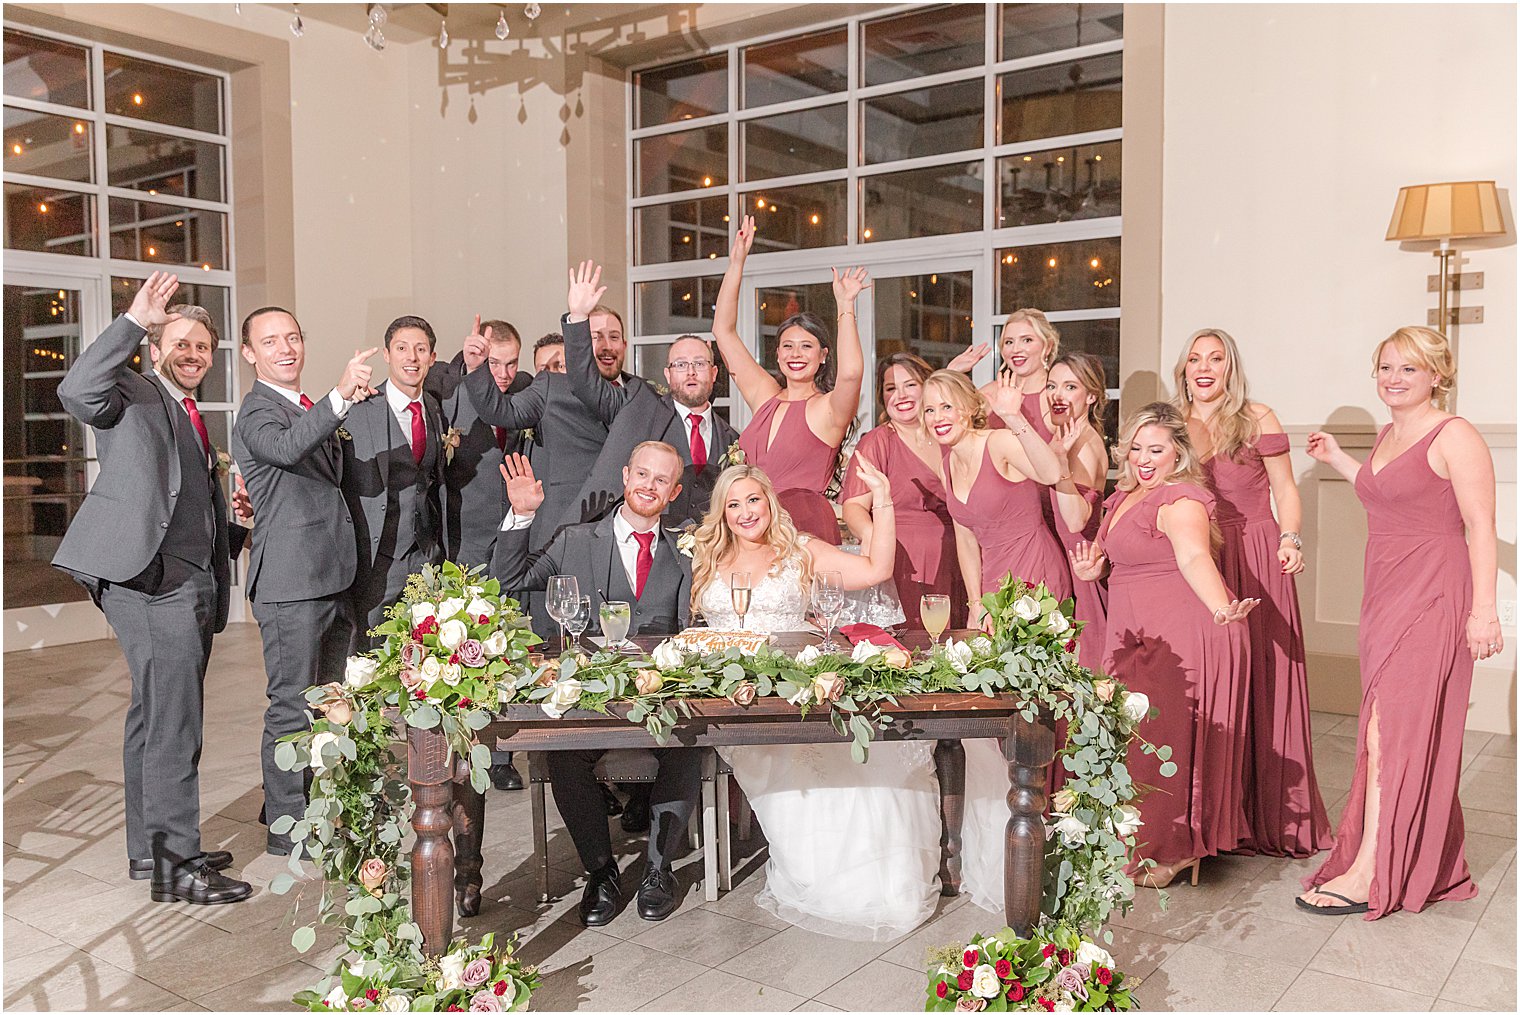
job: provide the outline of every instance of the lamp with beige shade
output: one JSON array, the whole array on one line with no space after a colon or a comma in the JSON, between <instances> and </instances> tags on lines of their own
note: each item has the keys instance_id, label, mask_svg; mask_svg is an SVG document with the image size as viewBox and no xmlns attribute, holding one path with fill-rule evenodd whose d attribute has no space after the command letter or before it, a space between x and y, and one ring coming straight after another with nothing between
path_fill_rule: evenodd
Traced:
<instances>
[{"instance_id":1,"label":"lamp with beige shade","mask_svg":"<svg viewBox=\"0 0 1520 1015\"><path fill-rule=\"evenodd\" d=\"M1407 186L1400 189L1385 239L1392 241L1439 241L1439 247L1433 253L1440 261L1438 308L1427 323L1443 332L1460 320L1448 307L1449 288L1482 288L1482 274L1449 276L1450 259L1457 253L1451 246L1452 239L1499 235L1506 231L1494 181L1468 181ZM1460 323L1481 323L1482 307L1470 307Z\"/></svg>"}]
</instances>

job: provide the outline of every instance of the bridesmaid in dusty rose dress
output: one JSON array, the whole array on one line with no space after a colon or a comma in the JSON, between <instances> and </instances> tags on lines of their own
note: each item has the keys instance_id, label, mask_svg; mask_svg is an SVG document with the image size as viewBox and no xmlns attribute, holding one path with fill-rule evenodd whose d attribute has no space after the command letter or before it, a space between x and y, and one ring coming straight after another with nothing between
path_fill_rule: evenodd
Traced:
<instances>
[{"instance_id":1,"label":"bridesmaid in dusty rose dress","mask_svg":"<svg viewBox=\"0 0 1520 1015\"><path fill-rule=\"evenodd\" d=\"M1095 540L1101 517L1100 507L1107 474L1108 455L1104 442L1104 415L1107 403L1105 372L1100 359L1088 353L1074 352L1059 356L1049 371L1049 405L1056 432L1051 444L1062 464L1062 480L1049 490L1056 534L1067 552L1083 541ZM1079 663L1093 670L1102 669L1108 593L1102 582L1074 580L1075 618L1085 624L1079 640Z\"/></svg>"},{"instance_id":2,"label":"bridesmaid in dusty rose dress","mask_svg":"<svg viewBox=\"0 0 1520 1015\"><path fill-rule=\"evenodd\" d=\"M1444 410L1455 375L1455 360L1444 336L1428 328L1406 326L1378 345L1373 361L1379 397L1388 407L1393 421L1381 430L1365 465L1342 451L1331 434L1311 434L1308 452L1352 483L1369 516L1359 644L1362 690L1355 775L1333 850L1324 865L1305 881L1299 907L1328 916L1364 912L1370 921L1400 909L1419 911L1437 901L1470 899L1478 892L1465 860L1463 818L1458 796L1464 728L1474 664L1503 650L1496 608L1497 549L1494 473L1490 451L1472 424Z\"/></svg>"},{"instance_id":3,"label":"bridesmaid in dusty rose dress","mask_svg":"<svg viewBox=\"0 0 1520 1015\"><path fill-rule=\"evenodd\" d=\"M729 265L717 299L713 332L720 355L754 415L739 437L746 463L765 470L798 529L837 546L840 541L837 517L824 492L832 482L840 450L859 404L865 366L854 306L857 295L871 284L863 267L834 273L833 287L838 313L837 363L831 355L826 326L810 313L796 314L781 323L778 332L777 358L783 385L758 363L737 332L738 306L744 264L755 237L755 218L746 215L732 246Z\"/></svg>"},{"instance_id":4,"label":"bridesmaid in dusty rose dress","mask_svg":"<svg viewBox=\"0 0 1520 1015\"><path fill-rule=\"evenodd\" d=\"M1127 762L1135 782L1153 787L1142 801L1141 854L1156 865L1141 875L1140 884L1163 888L1185 870L1197 884L1199 859L1234 849L1246 832L1239 779L1230 762L1229 730L1218 729L1209 719L1222 711L1215 699L1231 697L1241 685L1250 650L1244 621L1258 601L1233 599L1213 561L1212 495L1201 486L1201 472L1181 413L1169 403L1151 403L1126 422L1114 454L1119 463L1118 491L1108 500L1098 542L1080 544L1071 554L1075 576L1091 582L1111 563L1104 669L1130 688L1147 695L1158 714L1140 725L1140 735L1157 746L1169 746L1176 773L1162 777L1158 758L1133 746Z\"/></svg>"},{"instance_id":5,"label":"bridesmaid in dusty rose dress","mask_svg":"<svg viewBox=\"0 0 1520 1015\"><path fill-rule=\"evenodd\" d=\"M1304 569L1299 535L1302 507L1288 454L1290 442L1270 407L1251 401L1240 352L1232 337L1217 328L1197 331L1183 348L1174 372L1175 404L1186 415L1193 444L1201 456L1209 490L1216 497L1216 518L1223 540L1219 563L1226 584L1235 594L1263 600L1248 620L1252 653L1249 680L1249 718L1243 738L1245 803L1251 833L1240 849L1269 855L1306 857L1332 845L1330 825L1313 767L1304 640L1294 576Z\"/></svg>"}]
</instances>

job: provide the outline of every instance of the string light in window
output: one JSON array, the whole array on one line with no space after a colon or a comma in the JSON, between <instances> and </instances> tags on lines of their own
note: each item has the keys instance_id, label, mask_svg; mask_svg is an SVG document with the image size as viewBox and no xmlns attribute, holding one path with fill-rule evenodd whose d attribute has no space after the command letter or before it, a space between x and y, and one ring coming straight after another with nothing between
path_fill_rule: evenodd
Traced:
<instances>
[{"instance_id":1,"label":"string light in window","mask_svg":"<svg viewBox=\"0 0 1520 1015\"><path fill-rule=\"evenodd\" d=\"M19 143L13 143L12 148L12 153L15 155L21 155L23 152L23 146Z\"/></svg>"},{"instance_id":2,"label":"string light in window","mask_svg":"<svg viewBox=\"0 0 1520 1015\"><path fill-rule=\"evenodd\" d=\"M86 129L85 124L81 122L76 122L73 126L73 130L76 135L83 135Z\"/></svg>"},{"instance_id":3,"label":"string light in window","mask_svg":"<svg viewBox=\"0 0 1520 1015\"><path fill-rule=\"evenodd\" d=\"M713 182L711 176L705 176L703 179L703 187L711 187Z\"/></svg>"},{"instance_id":4,"label":"string light in window","mask_svg":"<svg viewBox=\"0 0 1520 1015\"><path fill-rule=\"evenodd\" d=\"M868 240L872 237L872 231L870 228L866 228L863 234L864 238Z\"/></svg>"},{"instance_id":5,"label":"string light in window","mask_svg":"<svg viewBox=\"0 0 1520 1015\"><path fill-rule=\"evenodd\" d=\"M142 106L144 102L144 96L140 93L134 93L132 99L133 105Z\"/></svg>"},{"instance_id":6,"label":"string light in window","mask_svg":"<svg viewBox=\"0 0 1520 1015\"><path fill-rule=\"evenodd\" d=\"M1097 270L1100 266L1100 258L1095 257L1090 260L1090 267Z\"/></svg>"},{"instance_id":7,"label":"string light in window","mask_svg":"<svg viewBox=\"0 0 1520 1015\"><path fill-rule=\"evenodd\" d=\"M1057 265L1057 259L1053 257L1048 259L1047 264L1048 268L1054 269Z\"/></svg>"},{"instance_id":8,"label":"string light in window","mask_svg":"<svg viewBox=\"0 0 1520 1015\"><path fill-rule=\"evenodd\" d=\"M816 225L820 224L820 216L815 213L811 215L810 220L811 224Z\"/></svg>"},{"instance_id":9,"label":"string light in window","mask_svg":"<svg viewBox=\"0 0 1520 1015\"><path fill-rule=\"evenodd\" d=\"M147 249L147 254L150 256L156 256L157 252L156 247L150 245Z\"/></svg>"},{"instance_id":10,"label":"string light in window","mask_svg":"<svg viewBox=\"0 0 1520 1015\"><path fill-rule=\"evenodd\" d=\"M39 213L44 214L48 213L49 209L47 204L44 202L39 202L38 207Z\"/></svg>"}]
</instances>

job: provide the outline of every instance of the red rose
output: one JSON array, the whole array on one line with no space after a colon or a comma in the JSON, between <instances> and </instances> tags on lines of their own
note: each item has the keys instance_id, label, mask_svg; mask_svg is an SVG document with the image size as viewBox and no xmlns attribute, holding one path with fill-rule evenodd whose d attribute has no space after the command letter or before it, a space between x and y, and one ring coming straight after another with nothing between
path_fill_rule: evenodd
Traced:
<instances>
[{"instance_id":1,"label":"red rose","mask_svg":"<svg viewBox=\"0 0 1520 1015\"><path fill-rule=\"evenodd\" d=\"M979 953L978 949L972 948L963 952L963 966L968 969L974 968L977 964Z\"/></svg>"},{"instance_id":2,"label":"red rose","mask_svg":"<svg viewBox=\"0 0 1520 1015\"><path fill-rule=\"evenodd\" d=\"M942 999L946 998L948 991L948 984L942 980L936 984L936 994L938 998Z\"/></svg>"},{"instance_id":3,"label":"red rose","mask_svg":"<svg viewBox=\"0 0 1520 1015\"><path fill-rule=\"evenodd\" d=\"M959 975L957 979L957 983L960 990L965 991L970 990L973 983L973 973L969 970L963 970Z\"/></svg>"},{"instance_id":4,"label":"red rose","mask_svg":"<svg viewBox=\"0 0 1520 1015\"><path fill-rule=\"evenodd\" d=\"M1054 1011L1055 1006L1053 1001L1043 996L1037 999L1042 1008L1048 1012Z\"/></svg>"},{"instance_id":5,"label":"red rose","mask_svg":"<svg viewBox=\"0 0 1520 1015\"><path fill-rule=\"evenodd\" d=\"M459 664L459 657L457 652L451 654L448 661L452 664Z\"/></svg>"},{"instance_id":6,"label":"red rose","mask_svg":"<svg viewBox=\"0 0 1520 1015\"><path fill-rule=\"evenodd\" d=\"M466 697L461 698L459 703L461 707L467 707L471 705L472 699Z\"/></svg>"},{"instance_id":7,"label":"red rose","mask_svg":"<svg viewBox=\"0 0 1520 1015\"><path fill-rule=\"evenodd\" d=\"M1066 652L1075 652L1077 648L1077 641L1073 639L1067 642L1064 647Z\"/></svg>"},{"instance_id":8,"label":"red rose","mask_svg":"<svg viewBox=\"0 0 1520 1015\"><path fill-rule=\"evenodd\" d=\"M1113 974L1111 969L1107 967L1100 967L1097 971L1096 977L1099 983L1104 986L1110 985L1113 980Z\"/></svg>"},{"instance_id":9,"label":"red rose","mask_svg":"<svg viewBox=\"0 0 1520 1015\"><path fill-rule=\"evenodd\" d=\"M1025 988L1021 982L1015 981L1008 990L1007 997L1010 1001L1017 1002L1022 1001L1026 993Z\"/></svg>"},{"instance_id":10,"label":"red rose","mask_svg":"<svg viewBox=\"0 0 1520 1015\"><path fill-rule=\"evenodd\" d=\"M427 696L426 690L419 687L415 692L414 697L418 700L425 700Z\"/></svg>"},{"instance_id":11,"label":"red rose","mask_svg":"<svg viewBox=\"0 0 1520 1015\"><path fill-rule=\"evenodd\" d=\"M1057 954L1058 962L1063 966L1069 965L1072 959L1072 955L1070 951L1062 948Z\"/></svg>"},{"instance_id":12,"label":"red rose","mask_svg":"<svg viewBox=\"0 0 1520 1015\"><path fill-rule=\"evenodd\" d=\"M994 965L994 970L997 976L1001 979L1009 979L1012 970L1011 963L1007 960L998 960Z\"/></svg>"},{"instance_id":13,"label":"red rose","mask_svg":"<svg viewBox=\"0 0 1520 1015\"><path fill-rule=\"evenodd\" d=\"M1049 958L1056 952L1056 946L1052 943L1047 943L1042 949L1041 954L1043 958Z\"/></svg>"},{"instance_id":14,"label":"red rose","mask_svg":"<svg viewBox=\"0 0 1520 1015\"><path fill-rule=\"evenodd\" d=\"M478 620L479 624L483 625L487 624L489 619L487 614L480 614Z\"/></svg>"},{"instance_id":15,"label":"red rose","mask_svg":"<svg viewBox=\"0 0 1520 1015\"><path fill-rule=\"evenodd\" d=\"M507 989L507 985L506 981L498 981L493 988L493 992L498 996L503 996Z\"/></svg>"},{"instance_id":16,"label":"red rose","mask_svg":"<svg viewBox=\"0 0 1520 1015\"><path fill-rule=\"evenodd\" d=\"M378 1000L379 992L376 988L370 988L365 991L365 999L372 1003Z\"/></svg>"},{"instance_id":17,"label":"red rose","mask_svg":"<svg viewBox=\"0 0 1520 1015\"><path fill-rule=\"evenodd\" d=\"M459 1006L451 1004L447 1010L450 1011L462 1011L466 1010Z\"/></svg>"}]
</instances>

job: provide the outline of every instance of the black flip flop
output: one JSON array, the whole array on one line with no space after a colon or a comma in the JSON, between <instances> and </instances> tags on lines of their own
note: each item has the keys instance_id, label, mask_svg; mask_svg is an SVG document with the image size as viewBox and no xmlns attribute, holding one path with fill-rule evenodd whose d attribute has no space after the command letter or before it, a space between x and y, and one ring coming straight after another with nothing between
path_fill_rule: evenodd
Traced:
<instances>
[{"instance_id":1,"label":"black flip flop","mask_svg":"<svg viewBox=\"0 0 1520 1015\"><path fill-rule=\"evenodd\" d=\"M1340 916L1364 913L1368 912L1369 906L1367 902L1356 902L1340 894L1320 889L1314 889L1315 893L1340 900L1347 904L1342 906L1319 906L1307 901L1301 897L1296 897L1295 901L1298 907L1314 914L1328 916Z\"/></svg>"}]
</instances>

